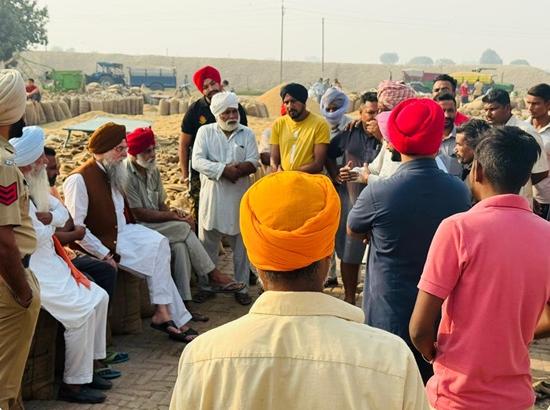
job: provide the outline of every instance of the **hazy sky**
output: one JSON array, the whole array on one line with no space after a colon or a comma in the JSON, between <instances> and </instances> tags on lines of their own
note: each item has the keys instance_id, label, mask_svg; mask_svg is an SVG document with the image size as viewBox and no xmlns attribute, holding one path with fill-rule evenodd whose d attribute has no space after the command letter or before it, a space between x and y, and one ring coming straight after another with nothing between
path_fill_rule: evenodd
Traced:
<instances>
[{"instance_id":1,"label":"hazy sky","mask_svg":"<svg viewBox=\"0 0 550 410\"><path fill-rule=\"evenodd\" d=\"M550 35L550 26L547 22L550 14L550 2L546 0L524 0L515 2L470 0L453 1L429 0L385 0L381 1L365 0L285 0L284 58L288 60L309 60L321 58L321 19L325 16L325 62L378 63L381 52L397 51L403 64L416 55L427 55L434 59L449 58L458 63L476 62L485 48L494 48L506 63L518 58L525 58L534 66L550 69L550 53L544 52ZM231 1L211 0L157 0L153 1L133 0L39 0L40 4L48 6L50 15L48 30L50 47L73 48L78 51L117 52L129 54L147 54L201 57L224 57L278 60L280 51L281 2L276 0L235 0Z\"/></svg>"}]
</instances>

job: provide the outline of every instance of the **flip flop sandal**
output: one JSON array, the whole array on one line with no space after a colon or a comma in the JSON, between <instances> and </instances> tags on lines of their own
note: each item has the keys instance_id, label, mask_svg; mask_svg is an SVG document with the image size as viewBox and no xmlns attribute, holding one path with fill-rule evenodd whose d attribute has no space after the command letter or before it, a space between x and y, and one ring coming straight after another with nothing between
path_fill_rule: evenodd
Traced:
<instances>
[{"instance_id":1,"label":"flip flop sandal","mask_svg":"<svg viewBox=\"0 0 550 410\"><path fill-rule=\"evenodd\" d=\"M106 358L102 360L103 363L108 364L116 364L125 362L129 360L129 356L128 353L124 352L107 352L107 354Z\"/></svg>"},{"instance_id":2,"label":"flip flop sandal","mask_svg":"<svg viewBox=\"0 0 550 410\"><path fill-rule=\"evenodd\" d=\"M213 292L218 293L236 293L240 291L246 287L246 284L234 281L224 285L212 285L211 287Z\"/></svg>"},{"instance_id":3,"label":"flip flop sandal","mask_svg":"<svg viewBox=\"0 0 550 410\"><path fill-rule=\"evenodd\" d=\"M195 330L191 328L190 327L187 331L179 333L175 333L171 332L169 334L169 338L173 340L181 342L186 344L192 342L197 335L198 337L198 332Z\"/></svg>"},{"instance_id":4,"label":"flip flop sandal","mask_svg":"<svg viewBox=\"0 0 550 410\"><path fill-rule=\"evenodd\" d=\"M209 317L198 312L189 311L192 317L191 320L195 322L207 322L209 321Z\"/></svg>"},{"instance_id":5,"label":"flip flop sandal","mask_svg":"<svg viewBox=\"0 0 550 410\"><path fill-rule=\"evenodd\" d=\"M246 293L235 293L235 298L239 304L244 305L242 306L250 305L252 302L252 298Z\"/></svg>"},{"instance_id":6,"label":"flip flop sandal","mask_svg":"<svg viewBox=\"0 0 550 410\"><path fill-rule=\"evenodd\" d=\"M106 367L97 369L94 370L94 374L95 374L107 380L114 379L120 377L122 373L120 371L113 369L109 366Z\"/></svg>"}]
</instances>

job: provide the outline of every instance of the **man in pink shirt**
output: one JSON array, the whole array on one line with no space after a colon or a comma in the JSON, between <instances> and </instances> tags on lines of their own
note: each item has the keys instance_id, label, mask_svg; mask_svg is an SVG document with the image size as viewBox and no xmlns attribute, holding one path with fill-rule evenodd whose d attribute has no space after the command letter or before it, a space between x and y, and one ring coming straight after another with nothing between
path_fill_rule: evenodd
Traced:
<instances>
[{"instance_id":1,"label":"man in pink shirt","mask_svg":"<svg viewBox=\"0 0 550 410\"><path fill-rule=\"evenodd\" d=\"M532 407L534 398L531 382L528 346L535 336L547 335L547 329L537 325L550 300L550 254L547 249L550 238L550 223L533 214L527 201L517 194L529 178L531 168L540 154L540 148L533 137L516 127L503 127L489 130L476 149L470 180L474 197L480 201L469 211L451 216L441 223L433 239L419 285L419 292L410 324L410 335L415 346L428 361L433 361L434 375L429 381L426 388L431 406L439 410L452 409L492 409L525 410ZM436 339L436 324L441 313L441 321Z\"/></svg>"}]
</instances>

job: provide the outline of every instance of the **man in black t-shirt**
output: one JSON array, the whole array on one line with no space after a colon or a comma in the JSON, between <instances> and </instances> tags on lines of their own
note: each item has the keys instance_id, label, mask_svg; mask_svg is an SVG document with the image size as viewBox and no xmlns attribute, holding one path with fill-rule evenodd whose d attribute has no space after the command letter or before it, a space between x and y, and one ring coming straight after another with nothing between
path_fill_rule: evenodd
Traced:
<instances>
[{"instance_id":1,"label":"man in black t-shirt","mask_svg":"<svg viewBox=\"0 0 550 410\"><path fill-rule=\"evenodd\" d=\"M203 97L193 103L189 108L183 118L181 126L181 132L179 143L179 157L182 174L183 184L189 183L189 192L193 202L193 214L198 223L198 212L200 185L199 174L190 167L191 152L198 129L203 125L217 122L210 110L210 102L213 95L223 90L221 83L221 76L218 70L211 66L206 66L199 69L193 76L193 81L198 90L203 94ZM240 123L246 126L247 122L246 114L242 106L239 104Z\"/></svg>"}]
</instances>

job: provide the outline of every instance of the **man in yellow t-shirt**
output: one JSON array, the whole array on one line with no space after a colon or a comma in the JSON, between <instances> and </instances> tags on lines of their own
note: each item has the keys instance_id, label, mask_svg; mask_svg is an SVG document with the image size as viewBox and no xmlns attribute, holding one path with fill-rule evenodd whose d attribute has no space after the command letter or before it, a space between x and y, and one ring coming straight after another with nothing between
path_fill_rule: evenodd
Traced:
<instances>
[{"instance_id":1,"label":"man in yellow t-shirt","mask_svg":"<svg viewBox=\"0 0 550 410\"><path fill-rule=\"evenodd\" d=\"M305 108L308 95L307 90L304 86L296 83L291 83L282 87L280 94L287 112L285 116L279 118L274 122L270 141L271 151L271 167L273 171L294 170L315 174L323 171L330 139L330 130L328 124L322 117L310 112Z\"/></svg>"}]
</instances>

